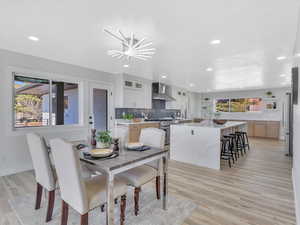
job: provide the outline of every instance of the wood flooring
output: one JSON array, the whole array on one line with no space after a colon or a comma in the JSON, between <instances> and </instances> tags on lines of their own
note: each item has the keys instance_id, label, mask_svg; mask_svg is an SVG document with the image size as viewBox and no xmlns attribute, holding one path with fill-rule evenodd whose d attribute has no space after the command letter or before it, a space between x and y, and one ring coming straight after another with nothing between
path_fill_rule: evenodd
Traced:
<instances>
[{"instance_id":1,"label":"wood flooring","mask_svg":"<svg viewBox=\"0 0 300 225\"><path fill-rule=\"evenodd\" d=\"M223 170L219 171L211 170L173 161L170 162L169 171L169 193L190 199L196 203L198 207L189 218L185 220L184 225L296 225L295 219L294 204L291 175L291 159L285 156L284 147L283 143L273 140L255 139L251 139L251 149L245 157L239 159L237 163L232 168L228 168L227 163L223 162ZM34 180L33 172L31 171L3 177L0 177L0 225L21 225L18 221L16 216L7 201L21 195L35 192L36 186ZM152 185L155 187L155 181Z\"/></svg>"}]
</instances>

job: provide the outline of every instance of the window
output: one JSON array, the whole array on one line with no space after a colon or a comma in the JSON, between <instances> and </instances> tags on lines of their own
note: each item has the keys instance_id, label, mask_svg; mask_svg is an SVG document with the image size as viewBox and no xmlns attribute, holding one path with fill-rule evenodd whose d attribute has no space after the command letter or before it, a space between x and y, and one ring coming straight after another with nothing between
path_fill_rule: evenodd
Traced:
<instances>
[{"instance_id":1,"label":"window","mask_svg":"<svg viewBox=\"0 0 300 225\"><path fill-rule=\"evenodd\" d=\"M263 103L261 98L249 98L246 100L248 100L246 108L247 111L252 112L262 111L263 107Z\"/></svg>"},{"instance_id":2,"label":"window","mask_svg":"<svg viewBox=\"0 0 300 225\"><path fill-rule=\"evenodd\" d=\"M230 102L230 112L246 112L246 99L244 98L238 98L236 99L231 99Z\"/></svg>"},{"instance_id":3,"label":"window","mask_svg":"<svg viewBox=\"0 0 300 225\"><path fill-rule=\"evenodd\" d=\"M230 99L216 99L215 107L215 111L218 112L257 112L262 111L263 107L263 103L261 98L234 98Z\"/></svg>"},{"instance_id":4,"label":"window","mask_svg":"<svg viewBox=\"0 0 300 225\"><path fill-rule=\"evenodd\" d=\"M217 99L216 102L216 112L229 112L229 99Z\"/></svg>"},{"instance_id":5,"label":"window","mask_svg":"<svg viewBox=\"0 0 300 225\"><path fill-rule=\"evenodd\" d=\"M14 74L14 128L35 127L42 127L56 125L64 125L79 124L79 117L78 92L79 94L78 84L44 79L21 76Z\"/></svg>"}]
</instances>

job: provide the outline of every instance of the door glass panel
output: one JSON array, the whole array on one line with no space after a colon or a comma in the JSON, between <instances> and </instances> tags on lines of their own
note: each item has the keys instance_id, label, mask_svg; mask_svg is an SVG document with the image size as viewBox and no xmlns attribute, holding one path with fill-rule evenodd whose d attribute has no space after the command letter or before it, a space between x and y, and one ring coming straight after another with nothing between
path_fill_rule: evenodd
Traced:
<instances>
[{"instance_id":1,"label":"door glass panel","mask_svg":"<svg viewBox=\"0 0 300 225\"><path fill-rule=\"evenodd\" d=\"M107 122L108 120L107 115L108 117L107 109L108 109L107 105L108 101L107 90L102 89L98 89L94 88L93 91L93 110L94 124L94 128L98 131L106 131L107 129Z\"/></svg>"}]
</instances>

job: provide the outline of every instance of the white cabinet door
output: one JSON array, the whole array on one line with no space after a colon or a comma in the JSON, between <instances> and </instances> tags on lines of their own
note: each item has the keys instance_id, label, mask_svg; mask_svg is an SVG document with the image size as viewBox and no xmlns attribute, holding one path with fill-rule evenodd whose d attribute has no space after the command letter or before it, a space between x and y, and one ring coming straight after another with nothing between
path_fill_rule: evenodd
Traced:
<instances>
[{"instance_id":1,"label":"white cabinet door","mask_svg":"<svg viewBox=\"0 0 300 225\"><path fill-rule=\"evenodd\" d=\"M124 89L124 107L127 108L145 108L145 96L144 92L131 89Z\"/></svg>"}]
</instances>

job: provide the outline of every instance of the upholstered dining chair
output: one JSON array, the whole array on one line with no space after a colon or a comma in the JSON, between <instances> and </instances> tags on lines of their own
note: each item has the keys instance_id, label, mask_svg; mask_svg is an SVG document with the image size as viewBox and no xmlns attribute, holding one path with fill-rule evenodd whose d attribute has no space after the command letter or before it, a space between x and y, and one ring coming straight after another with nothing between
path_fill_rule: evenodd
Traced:
<instances>
[{"instance_id":1,"label":"upholstered dining chair","mask_svg":"<svg viewBox=\"0 0 300 225\"><path fill-rule=\"evenodd\" d=\"M129 170L120 174L121 177L127 181L127 184L134 187L135 216L137 216L139 211L139 197L141 189L141 186L151 181L156 178L156 196L159 201L160 197L160 182L161 168L160 161L158 160ZM154 128L145 128L141 130L139 141L145 145L159 149L163 149L165 145L165 133L162 129Z\"/></svg>"},{"instance_id":2,"label":"upholstered dining chair","mask_svg":"<svg viewBox=\"0 0 300 225\"><path fill-rule=\"evenodd\" d=\"M35 206L35 210L40 209L43 189L48 190L48 207L47 211L46 222L49 222L52 218L53 209L54 205L55 198L56 180L54 171L51 166L48 150L46 146L42 137L34 133L30 133L26 135L28 145L32 160L35 173L35 177L37 184L36 201Z\"/></svg>"},{"instance_id":3,"label":"upholstered dining chair","mask_svg":"<svg viewBox=\"0 0 300 225\"><path fill-rule=\"evenodd\" d=\"M58 181L60 188L62 203L62 214L61 225L67 225L68 217L68 211L69 205L81 215L81 225L88 225L88 215L89 211L106 203L106 176L97 176L90 179L83 179L80 174L80 160L78 155L72 144L58 138L50 140L50 144L57 173ZM116 177L114 184L114 199L121 196L120 223L122 225L124 224L125 216L126 201L127 185L125 181Z\"/></svg>"}]
</instances>

